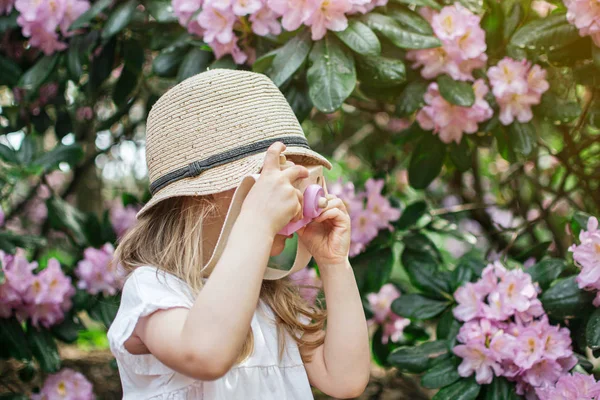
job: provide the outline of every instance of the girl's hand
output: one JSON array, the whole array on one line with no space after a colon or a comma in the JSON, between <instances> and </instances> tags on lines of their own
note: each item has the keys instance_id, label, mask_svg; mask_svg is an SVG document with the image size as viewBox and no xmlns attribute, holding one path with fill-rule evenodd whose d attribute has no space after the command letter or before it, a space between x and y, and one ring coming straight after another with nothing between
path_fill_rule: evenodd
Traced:
<instances>
[{"instance_id":1,"label":"girl's hand","mask_svg":"<svg viewBox=\"0 0 600 400\"><path fill-rule=\"evenodd\" d=\"M343 263L347 260L350 246L350 218L343 201L334 195L330 194L326 196L329 201L327 206L318 217L305 227L297 231L299 238L307 248L313 256L318 265L330 265Z\"/></svg>"},{"instance_id":2,"label":"girl's hand","mask_svg":"<svg viewBox=\"0 0 600 400\"><path fill-rule=\"evenodd\" d=\"M267 150L262 170L259 178L246 197L242 208L261 223L265 223L269 234L274 237L283 227L291 221L302 217L302 192L293 185L297 180L307 178L310 172L304 167L297 164L281 170L280 156L286 147L282 142L275 142Z\"/></svg>"}]
</instances>

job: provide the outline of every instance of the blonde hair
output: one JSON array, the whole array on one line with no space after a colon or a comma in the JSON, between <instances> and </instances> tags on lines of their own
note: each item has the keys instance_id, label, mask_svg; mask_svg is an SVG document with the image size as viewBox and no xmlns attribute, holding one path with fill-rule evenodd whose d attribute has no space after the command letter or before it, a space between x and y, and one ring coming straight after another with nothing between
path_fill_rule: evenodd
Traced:
<instances>
[{"instance_id":1,"label":"blonde hair","mask_svg":"<svg viewBox=\"0 0 600 400\"><path fill-rule=\"evenodd\" d=\"M209 217L215 215L216 208L212 195L206 196L179 196L165 199L148 210L120 240L114 255L113 263L120 263L126 272L130 273L139 266L150 265L176 276L188 284L196 296L203 286L203 276L201 269L205 255L202 250L204 221ZM285 346L285 331L289 332L300 348L303 361L309 363L312 351L324 342L323 335L315 335L316 339L310 341L302 338L302 334L315 334L323 330L326 320L326 313L323 308L310 306L299 293L299 287L287 277L276 281L263 281L260 298L274 310L279 340L279 356L282 357ZM237 361L241 362L253 352L254 344L251 328ZM299 316L304 316L309 322L305 324L300 321Z\"/></svg>"}]
</instances>

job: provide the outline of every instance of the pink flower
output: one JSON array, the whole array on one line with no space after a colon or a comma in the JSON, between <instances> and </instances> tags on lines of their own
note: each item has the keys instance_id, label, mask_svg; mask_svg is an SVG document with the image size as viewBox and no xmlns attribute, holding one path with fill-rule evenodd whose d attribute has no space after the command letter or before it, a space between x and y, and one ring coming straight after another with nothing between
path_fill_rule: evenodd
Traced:
<instances>
[{"instance_id":1,"label":"pink flower","mask_svg":"<svg viewBox=\"0 0 600 400\"><path fill-rule=\"evenodd\" d=\"M237 43L237 39L235 36L229 43L223 44L216 40L207 43L212 48L216 58L219 59L228 54L231 54L236 64L243 64L247 60L248 56L238 47Z\"/></svg>"},{"instance_id":2,"label":"pink flower","mask_svg":"<svg viewBox=\"0 0 600 400\"><path fill-rule=\"evenodd\" d=\"M476 284L469 282L455 290L454 296L458 304L453 310L453 313L456 318L462 321L469 321L479 316L483 306L482 301L483 297L485 294L481 292Z\"/></svg>"},{"instance_id":3,"label":"pink flower","mask_svg":"<svg viewBox=\"0 0 600 400\"><path fill-rule=\"evenodd\" d=\"M320 0L268 0L268 6L274 11L282 16L282 24L283 28L289 31L293 31L297 29L308 20L320 5Z\"/></svg>"},{"instance_id":4,"label":"pink flower","mask_svg":"<svg viewBox=\"0 0 600 400\"><path fill-rule=\"evenodd\" d=\"M82 374L71 369L65 368L59 372L48 376L44 384L40 393L32 396L32 400L90 400L94 399L93 388L91 383Z\"/></svg>"},{"instance_id":5,"label":"pink flower","mask_svg":"<svg viewBox=\"0 0 600 400\"><path fill-rule=\"evenodd\" d=\"M357 242L368 243L376 237L378 233L378 222L375 215L369 210L359 210L354 216L351 221L352 229L351 236L351 240Z\"/></svg>"},{"instance_id":6,"label":"pink flower","mask_svg":"<svg viewBox=\"0 0 600 400\"><path fill-rule=\"evenodd\" d=\"M531 280L531 276L520 270L512 270L498 285L498 290L505 303L515 311L524 312L530 307L531 301L537 294L536 290Z\"/></svg>"},{"instance_id":7,"label":"pink flower","mask_svg":"<svg viewBox=\"0 0 600 400\"><path fill-rule=\"evenodd\" d=\"M88 106L84 107L81 107L77 109L76 114L76 119L81 122L83 121L90 120L92 119L94 114L92 108Z\"/></svg>"},{"instance_id":8,"label":"pink flower","mask_svg":"<svg viewBox=\"0 0 600 400\"><path fill-rule=\"evenodd\" d=\"M87 290L89 293L94 294L102 293L106 296L115 294L117 290L122 284L122 272L119 267L114 265L113 260L114 247L110 243L106 243L101 249L97 249L90 247L84 250L84 259L78 262L75 273L79 279L78 288Z\"/></svg>"},{"instance_id":9,"label":"pink flower","mask_svg":"<svg viewBox=\"0 0 600 400\"><path fill-rule=\"evenodd\" d=\"M207 43L215 41L222 44L226 44L230 43L235 39L233 31L233 26L236 20L236 17L231 10L222 10L215 7L212 5L205 5L201 13L197 16L197 20L200 26L205 29L204 35L204 39ZM215 49L212 45L211 48Z\"/></svg>"},{"instance_id":10,"label":"pink flower","mask_svg":"<svg viewBox=\"0 0 600 400\"><path fill-rule=\"evenodd\" d=\"M539 400L562 400L566 399L589 400L596 399L600 394L600 384L595 380L593 375L586 375L577 372L570 375L562 375L554 385L536 389L536 394L539 396Z\"/></svg>"},{"instance_id":11,"label":"pink flower","mask_svg":"<svg viewBox=\"0 0 600 400\"><path fill-rule=\"evenodd\" d=\"M0 226L4 225L5 219L5 214L1 206L0 207Z\"/></svg>"},{"instance_id":12,"label":"pink flower","mask_svg":"<svg viewBox=\"0 0 600 400\"><path fill-rule=\"evenodd\" d=\"M201 8L202 4L202 0L172 0L173 11L179 22L183 26L187 26L188 23L193 14Z\"/></svg>"},{"instance_id":13,"label":"pink flower","mask_svg":"<svg viewBox=\"0 0 600 400\"><path fill-rule=\"evenodd\" d=\"M551 3L547 2L543 0L534 0L531 4L532 10L534 10L540 17L544 18L548 16L550 12L551 12L558 7L557 6Z\"/></svg>"},{"instance_id":14,"label":"pink flower","mask_svg":"<svg viewBox=\"0 0 600 400\"><path fill-rule=\"evenodd\" d=\"M587 230L582 230L579 237L580 241L579 245L571 245L568 250L573 253L573 258L582 269L576 280L580 288L596 289L600 289L600 230L598 230L598 220L594 217L589 217L587 225Z\"/></svg>"},{"instance_id":15,"label":"pink flower","mask_svg":"<svg viewBox=\"0 0 600 400\"><path fill-rule=\"evenodd\" d=\"M33 282L34 278L32 271L38 267L38 262L28 262L24 255L24 251L20 251L14 255L4 254L3 259L3 267L5 276L7 281L11 287L21 294L25 293Z\"/></svg>"},{"instance_id":16,"label":"pink flower","mask_svg":"<svg viewBox=\"0 0 600 400\"><path fill-rule=\"evenodd\" d=\"M356 212L363 209L362 197L357 195L356 193L354 184L351 182L343 183L340 177L336 182L330 183L327 185L328 189L328 192L336 196L341 199L344 203L351 217L353 217Z\"/></svg>"},{"instance_id":17,"label":"pink flower","mask_svg":"<svg viewBox=\"0 0 600 400\"><path fill-rule=\"evenodd\" d=\"M384 322L383 326L382 343L387 345L390 340L394 343L398 343L403 336L404 327L405 328L410 324L410 320L406 318L401 317L391 313L389 321Z\"/></svg>"},{"instance_id":18,"label":"pink flower","mask_svg":"<svg viewBox=\"0 0 600 400\"><path fill-rule=\"evenodd\" d=\"M384 185L384 180L374 180L373 178L369 178L365 184L365 186L367 197L367 204L366 208L372 212L376 221L378 229L390 228L391 226L388 222L397 220L400 216L400 210L392 207L388 199L380 194Z\"/></svg>"},{"instance_id":19,"label":"pink flower","mask_svg":"<svg viewBox=\"0 0 600 400\"><path fill-rule=\"evenodd\" d=\"M568 21L579 29L579 34L582 36L590 36L596 45L600 47L600 5L597 1L583 0L564 0L564 3L567 7L568 11L566 16Z\"/></svg>"},{"instance_id":20,"label":"pink flower","mask_svg":"<svg viewBox=\"0 0 600 400\"><path fill-rule=\"evenodd\" d=\"M122 203L119 201L110 209L109 214L109 218L111 222L113 228L118 238L122 237L136 222L136 214L139 208L131 205L124 207Z\"/></svg>"},{"instance_id":21,"label":"pink flower","mask_svg":"<svg viewBox=\"0 0 600 400\"><path fill-rule=\"evenodd\" d=\"M473 80L472 70L484 67L487 60L485 36L485 32L480 25L481 18L457 3L453 5L444 7L439 13L427 8L420 8L421 14L430 22L435 34L442 41L442 46L438 48L407 51L406 59L414 61L413 68L423 67L421 73L424 78L431 79L441 74L446 73L456 80Z\"/></svg>"},{"instance_id":22,"label":"pink flower","mask_svg":"<svg viewBox=\"0 0 600 400\"><path fill-rule=\"evenodd\" d=\"M256 12L262 8L263 4L261 0L233 0L232 9L235 15L242 16L252 14Z\"/></svg>"},{"instance_id":23,"label":"pink flower","mask_svg":"<svg viewBox=\"0 0 600 400\"><path fill-rule=\"evenodd\" d=\"M303 269L290 275L290 277L300 288L300 294L309 304L314 305L317 296L321 286L322 286L321 281L317 274L316 269L307 267Z\"/></svg>"},{"instance_id":24,"label":"pink flower","mask_svg":"<svg viewBox=\"0 0 600 400\"><path fill-rule=\"evenodd\" d=\"M264 36L269 34L278 35L281 33L281 25L278 20L278 15L266 5L261 8L261 9L254 13L249 17L249 20L252 24L252 29L254 33L260 36Z\"/></svg>"},{"instance_id":25,"label":"pink flower","mask_svg":"<svg viewBox=\"0 0 600 400\"><path fill-rule=\"evenodd\" d=\"M305 22L306 25L311 27L312 36L312 40L316 41L322 39L328 30L335 31L342 31L346 29L348 25L348 22L345 14L351 10L353 4L348 0L321 0L319 5L312 14Z\"/></svg>"},{"instance_id":26,"label":"pink flower","mask_svg":"<svg viewBox=\"0 0 600 400\"><path fill-rule=\"evenodd\" d=\"M68 32L68 29L73 22L80 16L90 8L90 4L88 0L66 0L66 4L65 11L63 18L60 23L60 27L62 35L66 37L74 34L74 32Z\"/></svg>"},{"instance_id":27,"label":"pink flower","mask_svg":"<svg viewBox=\"0 0 600 400\"><path fill-rule=\"evenodd\" d=\"M500 365L495 359L492 351L486 348L484 345L473 344L469 345L456 345L452 352L463 359L458 368L459 375L463 377L467 377L475 373L477 383L482 384L488 384L492 381L494 374L499 375L502 373L502 369Z\"/></svg>"},{"instance_id":28,"label":"pink flower","mask_svg":"<svg viewBox=\"0 0 600 400\"><path fill-rule=\"evenodd\" d=\"M374 314L374 320L378 323L383 323L390 314L391 312L391 304L396 298L400 297L400 293L393 284L388 283L388 284L383 285L378 293L370 293L367 295L367 299Z\"/></svg>"},{"instance_id":29,"label":"pink flower","mask_svg":"<svg viewBox=\"0 0 600 400\"><path fill-rule=\"evenodd\" d=\"M527 329L517 337L519 347L515 359L515 364L522 368L527 369L531 368L533 364L539 361L543 354L544 348L544 344L535 330L531 329Z\"/></svg>"},{"instance_id":30,"label":"pink flower","mask_svg":"<svg viewBox=\"0 0 600 400\"><path fill-rule=\"evenodd\" d=\"M542 94L549 89L549 85L545 78L547 72L537 65L531 66L531 63L525 60L517 61L506 57L495 66L488 69L488 75L493 92L500 107L500 121L505 125L511 124L515 118L522 123L529 122L533 117L531 107L540 103Z\"/></svg>"},{"instance_id":31,"label":"pink flower","mask_svg":"<svg viewBox=\"0 0 600 400\"><path fill-rule=\"evenodd\" d=\"M356 242L351 242L349 253L349 257L353 257L361 253L366 247L364 243Z\"/></svg>"},{"instance_id":32,"label":"pink flower","mask_svg":"<svg viewBox=\"0 0 600 400\"><path fill-rule=\"evenodd\" d=\"M422 129L429 130L433 130L434 134L439 134L440 140L445 143L449 143L453 142L460 143L463 133L472 134L478 131L478 124L490 118L494 113L484 97L488 93L488 89L483 80L479 79L473 85L476 98L474 105L470 107L463 107L451 104L444 99L439 92L437 83L433 82L429 85L428 90L424 97L426 105L417 114L416 118Z\"/></svg>"}]
</instances>

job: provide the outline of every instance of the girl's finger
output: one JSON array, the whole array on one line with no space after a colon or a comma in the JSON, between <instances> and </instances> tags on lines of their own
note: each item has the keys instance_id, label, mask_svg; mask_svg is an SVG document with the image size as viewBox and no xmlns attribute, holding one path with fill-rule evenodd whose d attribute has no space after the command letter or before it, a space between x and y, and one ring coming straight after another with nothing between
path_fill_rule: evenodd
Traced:
<instances>
[{"instance_id":1,"label":"girl's finger","mask_svg":"<svg viewBox=\"0 0 600 400\"><path fill-rule=\"evenodd\" d=\"M337 219L342 220L344 215L340 209L336 208L332 208L332 209L327 210L320 214L314 221L320 223L326 220L333 220Z\"/></svg>"},{"instance_id":2,"label":"girl's finger","mask_svg":"<svg viewBox=\"0 0 600 400\"><path fill-rule=\"evenodd\" d=\"M335 208L339 209L345 212L346 210L345 205L341 199L337 198L332 198L334 199L329 199L327 206L324 210L327 210Z\"/></svg>"},{"instance_id":3,"label":"girl's finger","mask_svg":"<svg viewBox=\"0 0 600 400\"><path fill-rule=\"evenodd\" d=\"M303 196L302 192L298 189L296 189L295 191L298 199L299 205L299 210L295 216L292 220L294 222L296 222L302 219L303 217Z\"/></svg>"},{"instance_id":4,"label":"girl's finger","mask_svg":"<svg viewBox=\"0 0 600 400\"><path fill-rule=\"evenodd\" d=\"M270 146L266 152L264 161L262 171L276 170L280 170L280 155L286 148L285 144L279 141L274 143Z\"/></svg>"},{"instance_id":5,"label":"girl's finger","mask_svg":"<svg viewBox=\"0 0 600 400\"><path fill-rule=\"evenodd\" d=\"M296 180L301 179L307 178L309 176L309 172L307 168L303 166L299 165L294 165L283 170L282 173L284 176L288 178L291 183L294 183Z\"/></svg>"}]
</instances>

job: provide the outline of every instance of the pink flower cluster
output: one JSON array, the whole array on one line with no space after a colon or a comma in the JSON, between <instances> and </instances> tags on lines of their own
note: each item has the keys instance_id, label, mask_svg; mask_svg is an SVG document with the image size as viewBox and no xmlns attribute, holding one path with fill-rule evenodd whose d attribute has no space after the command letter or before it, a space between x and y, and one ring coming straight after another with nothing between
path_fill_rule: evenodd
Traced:
<instances>
[{"instance_id":1,"label":"pink flower cluster","mask_svg":"<svg viewBox=\"0 0 600 400\"><path fill-rule=\"evenodd\" d=\"M559 378L555 386L551 386L543 388L536 389L536 393L540 400L563 400L567 399L588 400L592 400L600 398L600 383L595 380L593 376L580 373L574 373L571 375L564 375Z\"/></svg>"},{"instance_id":2,"label":"pink flower cluster","mask_svg":"<svg viewBox=\"0 0 600 400\"><path fill-rule=\"evenodd\" d=\"M14 6L21 13L17 19L17 23L21 26L23 35L30 38L29 41L30 45L39 48L47 55L63 50L68 46L65 43L60 41L57 29L59 27L63 37L68 37L74 33L67 31L71 24L82 14L90 8L90 4L88 0L16 0Z\"/></svg>"},{"instance_id":3,"label":"pink flower cluster","mask_svg":"<svg viewBox=\"0 0 600 400\"><path fill-rule=\"evenodd\" d=\"M313 268L307 267L295 273L290 275L290 277L300 288L300 294L310 305L314 305L317 296L319 291L322 286L321 281L317 274L317 271Z\"/></svg>"},{"instance_id":4,"label":"pink flower cluster","mask_svg":"<svg viewBox=\"0 0 600 400\"><path fill-rule=\"evenodd\" d=\"M568 250L573 253L573 258L582 269L576 279L580 288L588 290L600 290L600 231L598 228L598 220L594 217L589 217L587 225L587 230L582 230L579 236L580 244L570 246ZM597 292L593 303L596 307L600 307L600 292Z\"/></svg>"},{"instance_id":5,"label":"pink flower cluster","mask_svg":"<svg viewBox=\"0 0 600 400\"><path fill-rule=\"evenodd\" d=\"M377 6L385 5L388 0L173 0L173 9L181 25L186 26L189 32L199 36L212 48L217 59L230 53L236 63L241 64L247 61L253 62L254 52L246 43L246 36L251 33L261 36L281 34L282 28L292 32L303 25L311 27L312 40L319 40L324 37L327 31L344 31L348 25L346 14L365 13ZM237 45L240 38L244 48L243 50ZM240 36L236 35L235 31L241 32Z\"/></svg>"},{"instance_id":6,"label":"pink flower cluster","mask_svg":"<svg viewBox=\"0 0 600 400\"><path fill-rule=\"evenodd\" d=\"M21 249L13 256L0 251L0 260L6 280L0 287L0 317L8 318L14 313L20 321L30 318L33 325L37 327L41 325L48 328L64 320L64 313L72 307L71 297L75 294L75 290L71 284L71 278L65 276L58 261L51 257L46 268L37 274L32 273L38 266L37 262L28 262Z\"/></svg>"},{"instance_id":7,"label":"pink flower cluster","mask_svg":"<svg viewBox=\"0 0 600 400\"><path fill-rule=\"evenodd\" d=\"M110 208L109 214L109 218L112 226L118 238L121 238L136 222L136 215L140 208L132 205L125 206L120 202L116 202L114 206Z\"/></svg>"},{"instance_id":8,"label":"pink flower cluster","mask_svg":"<svg viewBox=\"0 0 600 400\"><path fill-rule=\"evenodd\" d=\"M40 393L32 395L32 400L91 400L95 398L92 385L84 375L69 368L65 368L55 374L49 375L46 379Z\"/></svg>"},{"instance_id":9,"label":"pink flower cluster","mask_svg":"<svg viewBox=\"0 0 600 400\"><path fill-rule=\"evenodd\" d=\"M503 125L510 125L515 119L522 123L529 122L533 117L531 107L540 103L542 94L549 89L549 84L546 78L546 71L538 65L532 65L528 60L517 61L505 56L496 66L489 68L487 75L490 81L492 87L492 91L500 107L500 113L499 118Z\"/></svg>"},{"instance_id":10,"label":"pink flower cluster","mask_svg":"<svg viewBox=\"0 0 600 400\"><path fill-rule=\"evenodd\" d=\"M124 275L123 271L120 265L116 265L112 262L113 258L114 248L112 244L106 243L99 249L89 247L84 250L84 259L78 262L75 273L79 280L77 287L86 291L94 295L102 293L106 296L113 295L120 289L123 283Z\"/></svg>"},{"instance_id":11,"label":"pink flower cluster","mask_svg":"<svg viewBox=\"0 0 600 400\"><path fill-rule=\"evenodd\" d=\"M414 61L413 68L423 67L420 74L427 79L431 79L442 74L447 74L456 80L473 80L472 70L479 68L483 68L487 62L485 32L480 26L481 18L459 4L444 7L439 13L427 8L421 8L421 15L429 21L435 34L442 41L442 46L437 48L417 50L412 50L406 53L407 60Z\"/></svg>"},{"instance_id":12,"label":"pink flower cluster","mask_svg":"<svg viewBox=\"0 0 600 400\"><path fill-rule=\"evenodd\" d=\"M367 244L373 240L378 234L380 229L393 229L389 222L397 220L400 216L400 210L392 207L388 199L381 194L384 184L384 180L377 180L370 178L365 184L365 192L356 193L353 182L344 183L340 180L327 186L330 193L335 195L343 201L348 211L351 218L351 241L350 256L354 256L360 253L365 249Z\"/></svg>"},{"instance_id":13,"label":"pink flower cluster","mask_svg":"<svg viewBox=\"0 0 600 400\"><path fill-rule=\"evenodd\" d=\"M590 36L596 45L600 47L600 5L597 1L583 0L564 0L564 3L567 7L567 18L569 22L577 27L581 36Z\"/></svg>"},{"instance_id":14,"label":"pink flower cluster","mask_svg":"<svg viewBox=\"0 0 600 400\"><path fill-rule=\"evenodd\" d=\"M431 82L424 97L426 105L417 113L416 118L422 129L429 130L433 130L434 133L439 135L441 141L448 144L452 142L460 143L463 133L470 134L476 133L478 129L478 123L485 121L492 117L493 113L492 109L484 97L489 91L483 80L479 79L473 83L473 89L475 93L475 103L470 107L463 107L452 104L445 100L440 93L436 82Z\"/></svg>"},{"instance_id":15,"label":"pink flower cluster","mask_svg":"<svg viewBox=\"0 0 600 400\"><path fill-rule=\"evenodd\" d=\"M387 344L390 340L395 343L399 341L403 335L404 328L410 324L410 320L399 316L395 314L391 311L391 304L396 298L400 297L400 292L393 284L389 283L382 286L378 293L371 293L367 295L367 299L375 316L368 321L370 325L375 323L383 325L382 343Z\"/></svg>"},{"instance_id":16,"label":"pink flower cluster","mask_svg":"<svg viewBox=\"0 0 600 400\"><path fill-rule=\"evenodd\" d=\"M463 359L458 369L460 376L467 377L474 373L478 384L489 384L495 376L503 376L517 383L517 393L531 396L537 388L542 388L554 385L558 379L576 364L576 359L573 355L569 330L555 325L550 325L537 295L537 291L529 275L521 270L508 270L498 262L487 266L482 273L482 278L474 283L468 283L458 289L454 295L458 305L453 311L456 318L466 323L461 327L457 338L460 343L454 349L454 353Z\"/></svg>"}]
</instances>

